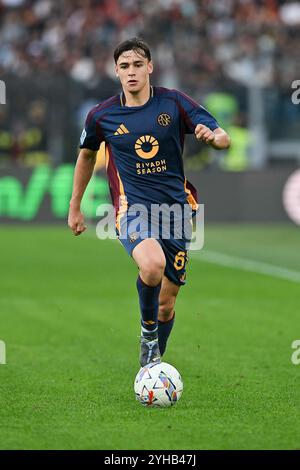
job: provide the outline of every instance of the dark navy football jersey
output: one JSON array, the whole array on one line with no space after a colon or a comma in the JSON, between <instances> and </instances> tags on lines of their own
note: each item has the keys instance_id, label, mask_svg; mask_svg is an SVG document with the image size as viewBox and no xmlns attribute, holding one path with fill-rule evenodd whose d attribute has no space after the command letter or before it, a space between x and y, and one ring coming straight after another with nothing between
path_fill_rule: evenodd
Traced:
<instances>
[{"instance_id":1,"label":"dark navy football jersey","mask_svg":"<svg viewBox=\"0 0 300 470\"><path fill-rule=\"evenodd\" d=\"M179 91L158 87L151 87L150 99L142 106L126 106L124 93L114 96L98 105L89 112L81 138L80 147L97 151L102 141L106 142L106 166L112 200L118 215L132 204L142 204L149 208L151 204L184 204L188 201L194 210L197 204L194 188L185 180L182 156L183 152L185 134L193 134L197 124L203 124L213 130L220 126L209 112L186 95Z\"/></svg>"}]
</instances>

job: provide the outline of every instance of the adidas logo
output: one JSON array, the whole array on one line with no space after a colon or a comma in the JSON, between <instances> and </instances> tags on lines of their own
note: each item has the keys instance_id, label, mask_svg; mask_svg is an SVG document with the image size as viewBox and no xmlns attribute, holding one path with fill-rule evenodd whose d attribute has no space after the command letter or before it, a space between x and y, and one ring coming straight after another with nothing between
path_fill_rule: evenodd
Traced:
<instances>
[{"instance_id":1,"label":"adidas logo","mask_svg":"<svg viewBox=\"0 0 300 470\"><path fill-rule=\"evenodd\" d=\"M124 124L121 124L120 126L114 134L114 135L118 135L127 134L129 133L128 129L126 128Z\"/></svg>"}]
</instances>

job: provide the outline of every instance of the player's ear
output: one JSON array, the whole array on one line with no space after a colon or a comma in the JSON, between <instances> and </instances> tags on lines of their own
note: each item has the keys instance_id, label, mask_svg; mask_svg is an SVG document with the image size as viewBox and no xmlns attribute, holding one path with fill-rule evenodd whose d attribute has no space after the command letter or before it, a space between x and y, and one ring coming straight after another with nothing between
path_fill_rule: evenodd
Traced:
<instances>
[{"instance_id":1,"label":"player's ear","mask_svg":"<svg viewBox=\"0 0 300 470\"><path fill-rule=\"evenodd\" d=\"M117 77L119 77L117 65L115 63L115 73Z\"/></svg>"},{"instance_id":2,"label":"player's ear","mask_svg":"<svg viewBox=\"0 0 300 470\"><path fill-rule=\"evenodd\" d=\"M148 63L148 73L151 74L152 74L153 70L154 66L153 68L153 63L154 62L150 61Z\"/></svg>"}]
</instances>

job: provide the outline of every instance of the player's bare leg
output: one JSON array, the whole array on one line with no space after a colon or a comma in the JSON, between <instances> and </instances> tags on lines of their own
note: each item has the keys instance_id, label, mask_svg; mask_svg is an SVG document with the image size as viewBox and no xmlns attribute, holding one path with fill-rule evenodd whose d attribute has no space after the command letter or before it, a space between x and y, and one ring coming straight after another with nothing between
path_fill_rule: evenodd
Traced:
<instances>
[{"instance_id":1,"label":"player's bare leg","mask_svg":"<svg viewBox=\"0 0 300 470\"><path fill-rule=\"evenodd\" d=\"M139 243L134 249L132 253L132 256L139 268L140 272L140 276L143 282L150 286L155 286L161 282L163 277L166 263L165 256L163 250L157 240L152 238L148 238Z\"/></svg>"},{"instance_id":2,"label":"player's bare leg","mask_svg":"<svg viewBox=\"0 0 300 470\"><path fill-rule=\"evenodd\" d=\"M141 335L140 365L143 366L151 362L160 362L160 353L158 343L158 320L159 296L166 263L164 252L157 240L149 238L144 240L137 245L132 252L132 256L139 268L139 276L137 280L137 287L139 295L140 308L141 312L141 326L142 328Z\"/></svg>"},{"instance_id":3,"label":"player's bare leg","mask_svg":"<svg viewBox=\"0 0 300 470\"><path fill-rule=\"evenodd\" d=\"M180 289L180 286L175 284L169 280L165 275L162 280L162 284L159 299L158 326L158 336L159 346L161 357L164 353L166 348L167 341L172 330L175 318L175 306L176 298Z\"/></svg>"}]
</instances>

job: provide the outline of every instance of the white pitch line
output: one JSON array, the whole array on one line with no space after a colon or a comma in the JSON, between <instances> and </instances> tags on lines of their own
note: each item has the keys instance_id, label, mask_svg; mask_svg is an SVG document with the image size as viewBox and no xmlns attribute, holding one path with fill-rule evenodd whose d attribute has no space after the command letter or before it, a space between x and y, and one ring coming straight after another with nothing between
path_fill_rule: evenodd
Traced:
<instances>
[{"instance_id":1,"label":"white pitch line","mask_svg":"<svg viewBox=\"0 0 300 470\"><path fill-rule=\"evenodd\" d=\"M295 282L300 283L300 272L291 270L286 268L262 262L255 260L251 260L237 257L218 252L207 250L202 250L201 253L194 254L190 253L193 259L223 266L257 273L271 276L277 278L283 279Z\"/></svg>"}]
</instances>

